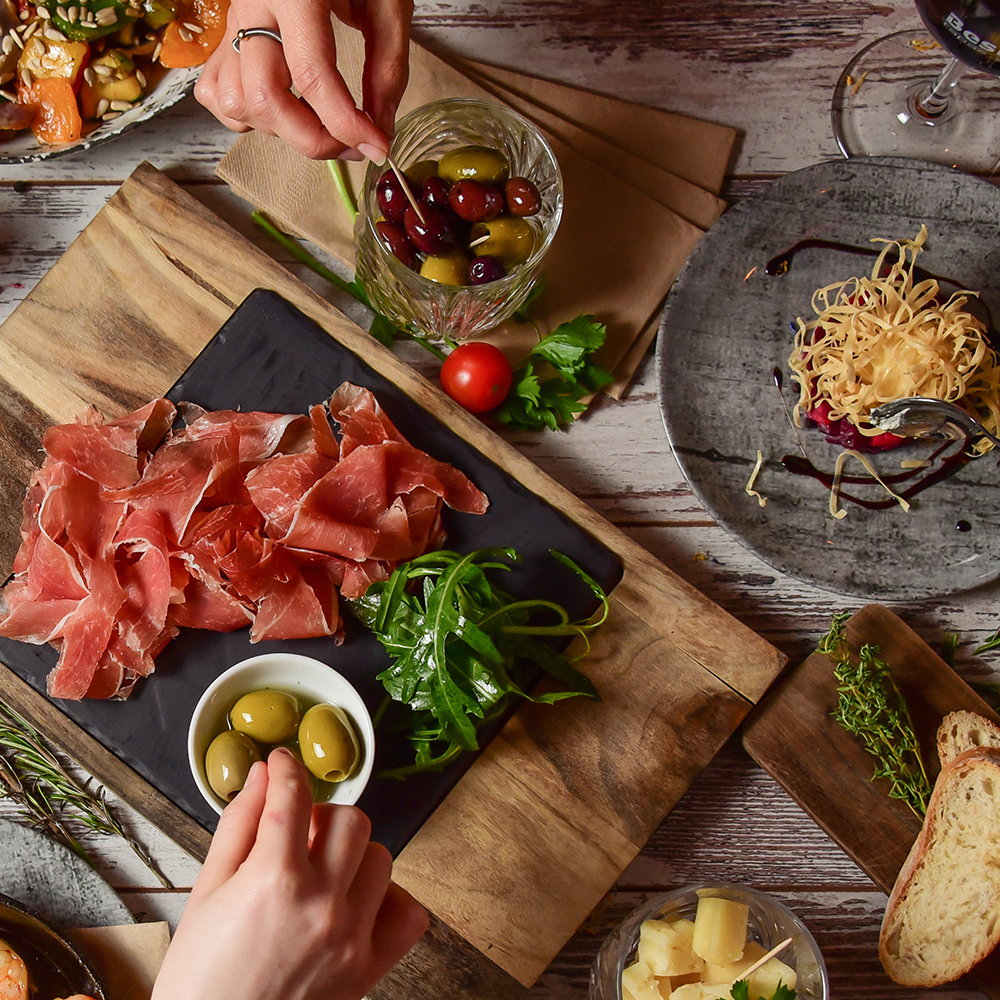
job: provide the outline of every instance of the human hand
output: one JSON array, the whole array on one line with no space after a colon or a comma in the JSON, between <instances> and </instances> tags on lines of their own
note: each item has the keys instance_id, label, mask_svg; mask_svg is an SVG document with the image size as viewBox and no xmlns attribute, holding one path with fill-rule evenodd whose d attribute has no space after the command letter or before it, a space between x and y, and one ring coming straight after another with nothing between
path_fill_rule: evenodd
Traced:
<instances>
[{"instance_id":1,"label":"human hand","mask_svg":"<svg viewBox=\"0 0 1000 1000\"><path fill-rule=\"evenodd\" d=\"M428 927L428 913L408 893L390 881L392 861L387 848L369 841L370 821L354 806L312 803L305 768L287 751L278 749L252 767L244 788L224 811L203 868L194 887L155 984L151 1000L215 1000L227 996L271 1000L358 1000L407 952Z\"/></svg>"},{"instance_id":2,"label":"human hand","mask_svg":"<svg viewBox=\"0 0 1000 1000\"><path fill-rule=\"evenodd\" d=\"M414 0L231 0L225 38L207 62L194 91L198 100L229 128L241 132L253 129L277 136L307 157L385 160L393 130L396 109L407 83L409 28ZM341 21L361 31L365 39L362 109L358 109L336 65L336 47L330 12ZM283 43L264 37L243 38L238 54L231 45L238 30L258 27L277 30ZM293 84L301 99L292 94Z\"/></svg>"}]
</instances>

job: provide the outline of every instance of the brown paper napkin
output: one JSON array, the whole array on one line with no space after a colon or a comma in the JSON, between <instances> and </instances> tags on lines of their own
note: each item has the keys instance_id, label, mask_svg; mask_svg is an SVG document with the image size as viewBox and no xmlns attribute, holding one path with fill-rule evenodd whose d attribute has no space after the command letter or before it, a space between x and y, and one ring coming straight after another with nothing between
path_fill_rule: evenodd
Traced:
<instances>
[{"instance_id":1,"label":"brown paper napkin","mask_svg":"<svg viewBox=\"0 0 1000 1000\"><path fill-rule=\"evenodd\" d=\"M115 926L72 929L66 932L67 936L85 952L105 988L108 1000L149 1000L155 979L170 941L169 927L166 921Z\"/></svg>"},{"instance_id":2,"label":"brown paper napkin","mask_svg":"<svg viewBox=\"0 0 1000 1000\"><path fill-rule=\"evenodd\" d=\"M596 102L595 128L586 128L552 109L556 106L585 119L591 94L507 73L502 81L468 75L414 44L410 61L410 83L399 110L400 116L433 99L460 96L508 102L536 121L547 136L562 169L566 195L562 225L543 266L546 288L532 316L543 333L581 313L593 313L608 326L608 338L599 360L616 374L615 395L623 391L653 333L666 291L698 239L723 209L722 201L691 177L703 177L704 185L720 184L735 134L731 130L643 108L639 119L656 123L647 148L631 139L632 150L616 143L636 106L607 97ZM230 186L289 230L321 246L353 268L353 228L333 188L326 165L307 160L272 137L250 132L235 143L216 171ZM515 361L534 344L537 334L532 326L511 322L482 338L494 341ZM338 65L356 92L364 52L356 32L338 30ZM360 191L365 165L351 164L347 168L353 188ZM665 142L671 127L680 128L682 142ZM507 82L518 83L518 92L506 87ZM687 178L664 163L684 169ZM526 86L539 100L523 95ZM469 69L479 74L481 63Z\"/></svg>"}]
</instances>

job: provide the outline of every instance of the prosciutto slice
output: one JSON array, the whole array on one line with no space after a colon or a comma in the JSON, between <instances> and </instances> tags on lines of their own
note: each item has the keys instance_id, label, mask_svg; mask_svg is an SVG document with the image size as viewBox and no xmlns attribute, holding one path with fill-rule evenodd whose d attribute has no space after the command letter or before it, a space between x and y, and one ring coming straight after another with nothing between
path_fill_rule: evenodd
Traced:
<instances>
[{"instance_id":1,"label":"prosciutto slice","mask_svg":"<svg viewBox=\"0 0 1000 1000\"><path fill-rule=\"evenodd\" d=\"M50 428L43 440L45 459L28 484L14 576L0 595L0 635L38 644L51 643L61 655L47 682L50 695L60 698L125 698L138 680L153 673L156 657L182 627L230 631L250 626L250 641L327 636L344 639L338 599L361 597L372 583L387 579L397 563L443 545L442 505L471 513L485 513L488 499L459 471L407 443L369 390L344 382L326 404L313 406L307 414L214 411L182 403L183 426L172 430L179 412L164 398L109 423L91 408L74 423Z\"/></svg>"}]
</instances>

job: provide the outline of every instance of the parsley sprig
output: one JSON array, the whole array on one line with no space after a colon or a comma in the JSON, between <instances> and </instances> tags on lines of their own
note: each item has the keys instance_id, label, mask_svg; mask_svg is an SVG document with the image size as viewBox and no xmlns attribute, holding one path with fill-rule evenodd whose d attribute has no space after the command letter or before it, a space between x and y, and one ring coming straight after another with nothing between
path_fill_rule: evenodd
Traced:
<instances>
[{"instance_id":1,"label":"parsley sprig","mask_svg":"<svg viewBox=\"0 0 1000 1000\"><path fill-rule=\"evenodd\" d=\"M558 429L567 425L575 415L586 409L585 399L613 380L613 375L593 361L593 355L605 342L607 330L593 315L585 314L561 325L538 342L514 373L514 382L507 398L494 413L499 421L514 429Z\"/></svg>"},{"instance_id":2,"label":"parsley sprig","mask_svg":"<svg viewBox=\"0 0 1000 1000\"><path fill-rule=\"evenodd\" d=\"M761 998L761 1000L795 1000L796 996L796 991L779 982L773 994L767 998ZM739 980L733 984L731 991L731 997L735 1000L750 1000L749 987L749 980Z\"/></svg>"},{"instance_id":3,"label":"parsley sprig","mask_svg":"<svg viewBox=\"0 0 1000 1000\"><path fill-rule=\"evenodd\" d=\"M834 673L838 683L838 704L833 716L842 727L862 740L866 749L879 761L872 778L886 778L890 783L890 796L905 802L919 818L925 814L931 789L921 756L920 748L905 700L892 677L888 664L879 657L879 646L871 644L861 645L856 662L852 658L846 637L846 621L851 615L847 612L834 615L830 631L819 643L818 650L834 659Z\"/></svg>"},{"instance_id":4,"label":"parsley sprig","mask_svg":"<svg viewBox=\"0 0 1000 1000\"><path fill-rule=\"evenodd\" d=\"M510 548L488 548L464 555L451 551L432 552L399 566L387 581L373 584L362 598L350 603L352 611L378 638L392 658L392 665L378 675L390 699L409 707L408 738L415 752L414 764L384 773L399 778L424 771L438 770L462 752L477 750L480 726L502 714L514 697L549 703L580 695L600 699L592 683L566 657L542 640L552 637L585 637L606 619L609 604L601 587L565 555L552 551L551 555L578 575L602 602L592 618L574 623L561 605L546 600L516 600L488 580L487 572L508 571L519 556ZM529 662L545 670L563 688L528 694L523 690Z\"/></svg>"}]
</instances>

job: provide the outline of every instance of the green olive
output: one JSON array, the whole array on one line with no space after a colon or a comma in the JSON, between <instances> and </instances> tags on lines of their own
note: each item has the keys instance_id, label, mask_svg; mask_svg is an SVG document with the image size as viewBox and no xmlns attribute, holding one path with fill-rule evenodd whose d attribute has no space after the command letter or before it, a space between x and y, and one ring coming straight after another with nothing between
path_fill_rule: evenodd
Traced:
<instances>
[{"instance_id":1,"label":"green olive","mask_svg":"<svg viewBox=\"0 0 1000 1000\"><path fill-rule=\"evenodd\" d=\"M509 165L505 156L497 150L483 146L471 145L452 150L443 156L438 165L438 176L451 183L463 179L473 179L486 184L499 184L509 177Z\"/></svg>"},{"instance_id":2,"label":"green olive","mask_svg":"<svg viewBox=\"0 0 1000 1000\"><path fill-rule=\"evenodd\" d=\"M477 256L489 256L498 258L508 271L515 266L522 264L531 256L535 245L535 237L531 226L522 218L510 216L502 216L487 222L477 223L471 228L470 237L475 244L472 248ZM488 238L478 242L484 236Z\"/></svg>"},{"instance_id":3,"label":"green olive","mask_svg":"<svg viewBox=\"0 0 1000 1000\"><path fill-rule=\"evenodd\" d=\"M258 742L266 744L276 744L293 738L297 731L300 719L299 703L295 697L283 691L264 689L245 694L238 700L230 713L230 722L234 730L244 734Z\"/></svg>"},{"instance_id":4,"label":"green olive","mask_svg":"<svg viewBox=\"0 0 1000 1000\"><path fill-rule=\"evenodd\" d=\"M208 749L205 760L205 766L208 783L214 792L226 801L231 801L242 788L253 763L262 759L254 743L248 736L228 729L215 737Z\"/></svg>"},{"instance_id":5,"label":"green olive","mask_svg":"<svg viewBox=\"0 0 1000 1000\"><path fill-rule=\"evenodd\" d=\"M314 706L305 713L299 728L299 745L304 763L313 774L322 780L335 783L346 779L354 772L361 758L361 750L357 735L347 714L337 706L324 704Z\"/></svg>"},{"instance_id":6,"label":"green olive","mask_svg":"<svg viewBox=\"0 0 1000 1000\"><path fill-rule=\"evenodd\" d=\"M427 256L420 267L420 274L424 277L439 283L450 285L467 285L469 257L461 248L454 248L445 254Z\"/></svg>"},{"instance_id":7,"label":"green olive","mask_svg":"<svg viewBox=\"0 0 1000 1000\"><path fill-rule=\"evenodd\" d=\"M437 161L431 160L422 160L414 163L404 172L412 187L415 188L418 194L424 182L427 178L438 174L438 165Z\"/></svg>"}]
</instances>

